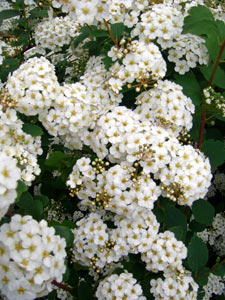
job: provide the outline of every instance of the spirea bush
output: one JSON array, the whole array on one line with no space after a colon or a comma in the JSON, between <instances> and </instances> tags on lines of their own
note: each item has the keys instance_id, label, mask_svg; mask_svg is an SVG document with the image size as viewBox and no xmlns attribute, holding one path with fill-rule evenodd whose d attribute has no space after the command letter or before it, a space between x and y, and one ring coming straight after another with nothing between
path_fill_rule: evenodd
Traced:
<instances>
[{"instance_id":1,"label":"spirea bush","mask_svg":"<svg viewBox=\"0 0 225 300\"><path fill-rule=\"evenodd\" d=\"M225 154L224 144L225 120L225 1L193 0L81 0L2 0L0 4L0 299L7 300L66 300L222 300L225 296L225 176L224 172Z\"/></svg>"}]
</instances>

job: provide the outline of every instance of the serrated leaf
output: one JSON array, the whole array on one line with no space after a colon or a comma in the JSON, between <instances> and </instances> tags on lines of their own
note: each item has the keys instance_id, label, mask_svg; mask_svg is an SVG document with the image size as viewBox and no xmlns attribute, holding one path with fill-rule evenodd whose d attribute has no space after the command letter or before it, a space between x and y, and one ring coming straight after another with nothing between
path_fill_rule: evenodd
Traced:
<instances>
[{"instance_id":1,"label":"serrated leaf","mask_svg":"<svg viewBox=\"0 0 225 300\"><path fill-rule=\"evenodd\" d=\"M185 239L185 235L184 228L181 226L176 226L168 228L169 231L173 232L177 240L184 241Z\"/></svg>"},{"instance_id":2,"label":"serrated leaf","mask_svg":"<svg viewBox=\"0 0 225 300\"><path fill-rule=\"evenodd\" d=\"M36 125L28 123L26 123L22 126L24 127L22 128L25 133L29 134L34 137L43 135L43 131L42 128Z\"/></svg>"},{"instance_id":3,"label":"serrated leaf","mask_svg":"<svg viewBox=\"0 0 225 300\"><path fill-rule=\"evenodd\" d=\"M225 89L225 72L219 65L216 70L216 72L213 80L212 85L216 85L218 87ZM213 68L213 63L211 63L207 66L203 66L199 67L200 70L203 75L207 81L209 81Z\"/></svg>"},{"instance_id":4,"label":"serrated leaf","mask_svg":"<svg viewBox=\"0 0 225 300\"><path fill-rule=\"evenodd\" d=\"M199 269L206 265L206 264L208 260L208 249L206 245L200 238L195 235L191 238L188 248L188 256L187 258L189 266L194 273L196 274Z\"/></svg>"},{"instance_id":5,"label":"serrated leaf","mask_svg":"<svg viewBox=\"0 0 225 300\"><path fill-rule=\"evenodd\" d=\"M225 262L223 263L214 269L212 272L214 275L224 277L225 275Z\"/></svg>"},{"instance_id":6,"label":"serrated leaf","mask_svg":"<svg viewBox=\"0 0 225 300\"><path fill-rule=\"evenodd\" d=\"M73 244L74 236L72 232L68 227L60 225L54 225L56 226L52 226L55 228L56 234L64 238L65 238L67 247L69 247L70 248Z\"/></svg>"},{"instance_id":7,"label":"serrated leaf","mask_svg":"<svg viewBox=\"0 0 225 300\"><path fill-rule=\"evenodd\" d=\"M192 210L195 220L200 223L210 225L212 222L214 217L215 211L215 209L208 201L200 199L200 200L195 201L192 206Z\"/></svg>"},{"instance_id":8,"label":"serrated leaf","mask_svg":"<svg viewBox=\"0 0 225 300\"><path fill-rule=\"evenodd\" d=\"M185 95L191 98L193 102L196 106L200 104L201 102L201 89L200 87L197 79L192 71L190 71L183 75L181 75L175 74L174 77L175 79L173 81L178 84L179 84L183 87L183 91Z\"/></svg>"},{"instance_id":9,"label":"serrated leaf","mask_svg":"<svg viewBox=\"0 0 225 300\"><path fill-rule=\"evenodd\" d=\"M116 24L111 24L110 27L110 29L114 38L117 40L119 40L123 34L125 27L123 23L114 23Z\"/></svg>"},{"instance_id":10,"label":"serrated leaf","mask_svg":"<svg viewBox=\"0 0 225 300\"><path fill-rule=\"evenodd\" d=\"M13 9L6 9L8 10L4 10L0 12L0 24L1 24L3 20L12 18L13 17L18 16L20 15L20 11Z\"/></svg>"},{"instance_id":11,"label":"serrated leaf","mask_svg":"<svg viewBox=\"0 0 225 300\"><path fill-rule=\"evenodd\" d=\"M224 142L220 141L217 140L217 141L210 139L211 140L207 140L202 143L202 147L201 149L208 158L209 156L210 163L212 168L215 169L221 165L225 162L225 146Z\"/></svg>"},{"instance_id":12,"label":"serrated leaf","mask_svg":"<svg viewBox=\"0 0 225 300\"><path fill-rule=\"evenodd\" d=\"M186 234L187 228L187 219L186 217L178 208L174 207L167 207L165 211L165 225L167 229L178 226L182 227L184 231L184 234Z\"/></svg>"},{"instance_id":13,"label":"serrated leaf","mask_svg":"<svg viewBox=\"0 0 225 300\"><path fill-rule=\"evenodd\" d=\"M209 20L204 20L204 19L192 23L183 27L183 34L190 33L197 35L203 35L213 34L218 35L218 30L216 24L214 20L213 21Z\"/></svg>"}]
</instances>

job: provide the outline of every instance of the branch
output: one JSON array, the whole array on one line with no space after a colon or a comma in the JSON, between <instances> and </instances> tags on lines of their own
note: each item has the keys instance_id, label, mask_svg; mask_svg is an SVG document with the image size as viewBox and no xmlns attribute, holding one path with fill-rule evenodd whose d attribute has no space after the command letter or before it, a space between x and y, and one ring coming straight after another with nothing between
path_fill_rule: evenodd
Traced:
<instances>
[{"instance_id":1,"label":"branch","mask_svg":"<svg viewBox=\"0 0 225 300\"><path fill-rule=\"evenodd\" d=\"M69 292L70 291L73 289L71 288L70 287L58 282L55 280L53 280L52 283L54 285L61 289L62 289Z\"/></svg>"},{"instance_id":2,"label":"branch","mask_svg":"<svg viewBox=\"0 0 225 300\"><path fill-rule=\"evenodd\" d=\"M218 67L225 47L225 39L221 45L220 44L220 49L216 60L213 67L211 74L211 75L208 82L208 86L211 86L213 82L216 72L216 71ZM206 120L206 111L204 110L203 109L202 114L201 123L199 135L198 139L198 143L197 147L200 151L202 144L203 136Z\"/></svg>"},{"instance_id":3,"label":"branch","mask_svg":"<svg viewBox=\"0 0 225 300\"><path fill-rule=\"evenodd\" d=\"M104 18L103 20L106 27L110 37L114 43L117 48L119 48L118 42L117 41L114 37L111 30L110 29L110 28L106 20Z\"/></svg>"},{"instance_id":4,"label":"branch","mask_svg":"<svg viewBox=\"0 0 225 300\"><path fill-rule=\"evenodd\" d=\"M2 35L4 37L8 38L19 39L15 36L13 36L8 34L1 31L0 30L0 35Z\"/></svg>"},{"instance_id":5,"label":"branch","mask_svg":"<svg viewBox=\"0 0 225 300\"><path fill-rule=\"evenodd\" d=\"M200 279L198 278L205 276L203 275L207 275L211 273L221 265L225 263L225 259L222 260L222 261L216 264L209 270L193 278L196 280Z\"/></svg>"}]
</instances>

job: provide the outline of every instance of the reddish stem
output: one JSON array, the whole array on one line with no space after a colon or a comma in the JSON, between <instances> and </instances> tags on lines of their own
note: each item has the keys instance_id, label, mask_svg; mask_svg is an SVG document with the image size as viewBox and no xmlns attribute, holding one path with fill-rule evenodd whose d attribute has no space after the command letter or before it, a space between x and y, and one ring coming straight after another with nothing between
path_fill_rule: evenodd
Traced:
<instances>
[{"instance_id":1,"label":"reddish stem","mask_svg":"<svg viewBox=\"0 0 225 300\"><path fill-rule=\"evenodd\" d=\"M212 72L210 76L210 78L208 82L208 86L211 86L213 82L216 72L216 71L218 67L225 47L225 39L221 45L220 44L220 49L216 60L213 67ZM202 145L203 137L204 130L206 121L206 111L204 110L203 109L202 114L201 123L200 128L198 142L197 148L200 150Z\"/></svg>"},{"instance_id":2,"label":"reddish stem","mask_svg":"<svg viewBox=\"0 0 225 300\"><path fill-rule=\"evenodd\" d=\"M10 35L1 31L0 30L0 35L2 35L4 37L8 38L19 39L17 37Z\"/></svg>"},{"instance_id":3,"label":"reddish stem","mask_svg":"<svg viewBox=\"0 0 225 300\"><path fill-rule=\"evenodd\" d=\"M65 290L66 291L70 291L73 289L71 288L70 287L58 282L55 280L53 280L52 283L54 285L61 289Z\"/></svg>"}]
</instances>

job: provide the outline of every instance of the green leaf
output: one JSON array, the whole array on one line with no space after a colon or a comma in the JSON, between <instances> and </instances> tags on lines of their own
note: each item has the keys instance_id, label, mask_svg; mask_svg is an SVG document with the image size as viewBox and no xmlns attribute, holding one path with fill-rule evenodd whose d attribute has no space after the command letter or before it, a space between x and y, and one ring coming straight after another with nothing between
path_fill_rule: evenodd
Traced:
<instances>
[{"instance_id":1,"label":"green leaf","mask_svg":"<svg viewBox=\"0 0 225 300\"><path fill-rule=\"evenodd\" d=\"M172 227L176 227L178 226L183 228L184 234L186 234L187 228L187 219L186 217L178 208L174 207L167 207L165 211L165 225L167 229L171 228Z\"/></svg>"},{"instance_id":2,"label":"green leaf","mask_svg":"<svg viewBox=\"0 0 225 300\"><path fill-rule=\"evenodd\" d=\"M78 291L78 299L81 300L90 300L93 293L93 292L90 285L84 280L82 280L79 282Z\"/></svg>"},{"instance_id":3,"label":"green leaf","mask_svg":"<svg viewBox=\"0 0 225 300\"><path fill-rule=\"evenodd\" d=\"M221 43L224 41L225 37L225 24L224 22L220 20L216 20L216 23L218 30L220 42Z\"/></svg>"},{"instance_id":4,"label":"green leaf","mask_svg":"<svg viewBox=\"0 0 225 300\"><path fill-rule=\"evenodd\" d=\"M29 19L30 18L37 18L42 17L40 18L47 17L48 17L48 11L47 9L43 9L41 10L37 8L32 9L29 13L30 15Z\"/></svg>"},{"instance_id":5,"label":"green leaf","mask_svg":"<svg viewBox=\"0 0 225 300\"><path fill-rule=\"evenodd\" d=\"M98 29L99 30L92 31L90 34L91 37L108 37L109 36L108 32L104 30Z\"/></svg>"},{"instance_id":6,"label":"green leaf","mask_svg":"<svg viewBox=\"0 0 225 300\"><path fill-rule=\"evenodd\" d=\"M4 10L0 12L0 24L1 24L3 20L8 19L13 17L18 16L20 15L20 11L13 9L6 9L8 10Z\"/></svg>"},{"instance_id":7,"label":"green leaf","mask_svg":"<svg viewBox=\"0 0 225 300\"><path fill-rule=\"evenodd\" d=\"M220 141L217 140L217 141L210 139L211 140L207 140L202 143L202 147L201 149L208 158L209 156L209 158L211 165L212 168L215 169L220 166L225 162L225 146L224 142Z\"/></svg>"},{"instance_id":8,"label":"green leaf","mask_svg":"<svg viewBox=\"0 0 225 300\"><path fill-rule=\"evenodd\" d=\"M70 229L74 229L76 226L74 222L70 220L64 220L62 223L63 226L65 226Z\"/></svg>"},{"instance_id":9,"label":"green leaf","mask_svg":"<svg viewBox=\"0 0 225 300\"><path fill-rule=\"evenodd\" d=\"M45 207L49 204L49 198L47 196L43 195L36 195L32 198L34 198L34 200L38 200L38 201L42 202L44 208Z\"/></svg>"},{"instance_id":10,"label":"green leaf","mask_svg":"<svg viewBox=\"0 0 225 300\"><path fill-rule=\"evenodd\" d=\"M207 226L207 224L201 224L197 222L194 220L192 220L189 225L189 228L194 232L202 232Z\"/></svg>"},{"instance_id":11,"label":"green leaf","mask_svg":"<svg viewBox=\"0 0 225 300\"><path fill-rule=\"evenodd\" d=\"M31 194L28 192L24 192L21 196L19 201L17 202L17 206L18 206L26 211L29 210L29 209L33 202L33 198Z\"/></svg>"},{"instance_id":12,"label":"green leaf","mask_svg":"<svg viewBox=\"0 0 225 300\"><path fill-rule=\"evenodd\" d=\"M168 228L168 230L174 233L177 240L184 241L185 239L185 235L184 228L181 226L176 226Z\"/></svg>"},{"instance_id":13,"label":"green leaf","mask_svg":"<svg viewBox=\"0 0 225 300\"><path fill-rule=\"evenodd\" d=\"M111 66L113 63L112 59L109 57L107 56L103 58L102 61L104 64L107 71L108 71Z\"/></svg>"},{"instance_id":14,"label":"green leaf","mask_svg":"<svg viewBox=\"0 0 225 300\"><path fill-rule=\"evenodd\" d=\"M20 198L23 193L28 190L28 188L23 181L19 180L17 183L17 189L16 187L17 195L16 202L19 201Z\"/></svg>"},{"instance_id":15,"label":"green leaf","mask_svg":"<svg viewBox=\"0 0 225 300\"><path fill-rule=\"evenodd\" d=\"M24 192L21 196L19 201L17 202L17 206L23 209L23 210L26 215L30 215L34 218L38 220L40 220L43 212L43 205L41 201L36 199L35 201L32 196L29 192Z\"/></svg>"},{"instance_id":16,"label":"green leaf","mask_svg":"<svg viewBox=\"0 0 225 300\"><path fill-rule=\"evenodd\" d=\"M73 45L75 48L84 40L88 37L89 37L90 33L90 29L87 28L89 27L82 27L81 30L81 32L79 36L77 37L76 38L73 43Z\"/></svg>"},{"instance_id":17,"label":"green leaf","mask_svg":"<svg viewBox=\"0 0 225 300\"><path fill-rule=\"evenodd\" d=\"M210 10L210 9L205 6L201 5L197 5L199 6L192 7L188 12L189 15L185 17L184 21L183 32L184 33L190 33L198 35L207 34L210 32L217 32L218 30L213 16Z\"/></svg>"},{"instance_id":18,"label":"green leaf","mask_svg":"<svg viewBox=\"0 0 225 300\"><path fill-rule=\"evenodd\" d=\"M34 137L43 135L43 131L42 128L36 125L28 123L25 123L23 126L23 131L28 134L29 134Z\"/></svg>"},{"instance_id":19,"label":"green leaf","mask_svg":"<svg viewBox=\"0 0 225 300\"><path fill-rule=\"evenodd\" d=\"M56 290L54 290L46 296L45 297L44 299L47 300L55 300L57 295L57 294Z\"/></svg>"},{"instance_id":20,"label":"green leaf","mask_svg":"<svg viewBox=\"0 0 225 300\"><path fill-rule=\"evenodd\" d=\"M206 273L210 270L209 269L208 267L204 267L199 270L197 276L196 274L197 279L195 280L200 287L202 287L206 285L207 285L208 281L209 274L203 274Z\"/></svg>"},{"instance_id":21,"label":"green leaf","mask_svg":"<svg viewBox=\"0 0 225 300\"><path fill-rule=\"evenodd\" d=\"M216 72L213 80L212 85L216 85L218 87L225 89L225 72L219 65L216 70ZM200 70L203 75L207 81L209 81L213 68L213 63L211 63L207 66L203 66L199 67Z\"/></svg>"},{"instance_id":22,"label":"green leaf","mask_svg":"<svg viewBox=\"0 0 225 300\"><path fill-rule=\"evenodd\" d=\"M182 75L175 74L174 79L175 77L174 82L182 86L183 87L183 91L185 95L191 98L193 102L196 106L200 104L201 102L201 89L200 87L197 79L192 71L190 71Z\"/></svg>"},{"instance_id":23,"label":"green leaf","mask_svg":"<svg viewBox=\"0 0 225 300\"><path fill-rule=\"evenodd\" d=\"M212 272L214 275L224 277L225 275L225 261L224 263L215 268Z\"/></svg>"},{"instance_id":24,"label":"green leaf","mask_svg":"<svg viewBox=\"0 0 225 300\"><path fill-rule=\"evenodd\" d=\"M111 24L110 27L110 29L114 38L117 40L119 40L123 34L125 27L123 23L114 23L116 24Z\"/></svg>"},{"instance_id":25,"label":"green leaf","mask_svg":"<svg viewBox=\"0 0 225 300\"><path fill-rule=\"evenodd\" d=\"M188 258L187 256L189 266L194 273L195 273L201 268L206 265L206 264L208 260L208 249L206 245L200 238L195 235L191 238L191 240L188 247Z\"/></svg>"},{"instance_id":26,"label":"green leaf","mask_svg":"<svg viewBox=\"0 0 225 300\"><path fill-rule=\"evenodd\" d=\"M196 221L202 224L205 224L209 225L212 223L214 216L215 212L215 208L208 202L205 200L200 199L200 200L195 201L192 206L192 211Z\"/></svg>"},{"instance_id":27,"label":"green leaf","mask_svg":"<svg viewBox=\"0 0 225 300\"><path fill-rule=\"evenodd\" d=\"M220 45L218 36L214 34L210 34L206 40L206 45L209 52L210 57L213 62L215 61L218 55L220 49Z\"/></svg>"},{"instance_id":28,"label":"green leaf","mask_svg":"<svg viewBox=\"0 0 225 300\"><path fill-rule=\"evenodd\" d=\"M56 152L52 152L49 156L49 158L45 161L45 165L50 167L54 167L52 168L57 169L64 159L65 158L65 154L60 151L54 151Z\"/></svg>"},{"instance_id":29,"label":"green leaf","mask_svg":"<svg viewBox=\"0 0 225 300\"><path fill-rule=\"evenodd\" d=\"M67 246L68 247L70 248L73 244L74 236L71 230L67 227L60 225L54 225L56 226L52 226L55 228L56 234L62 237L63 238L65 238Z\"/></svg>"}]
</instances>

